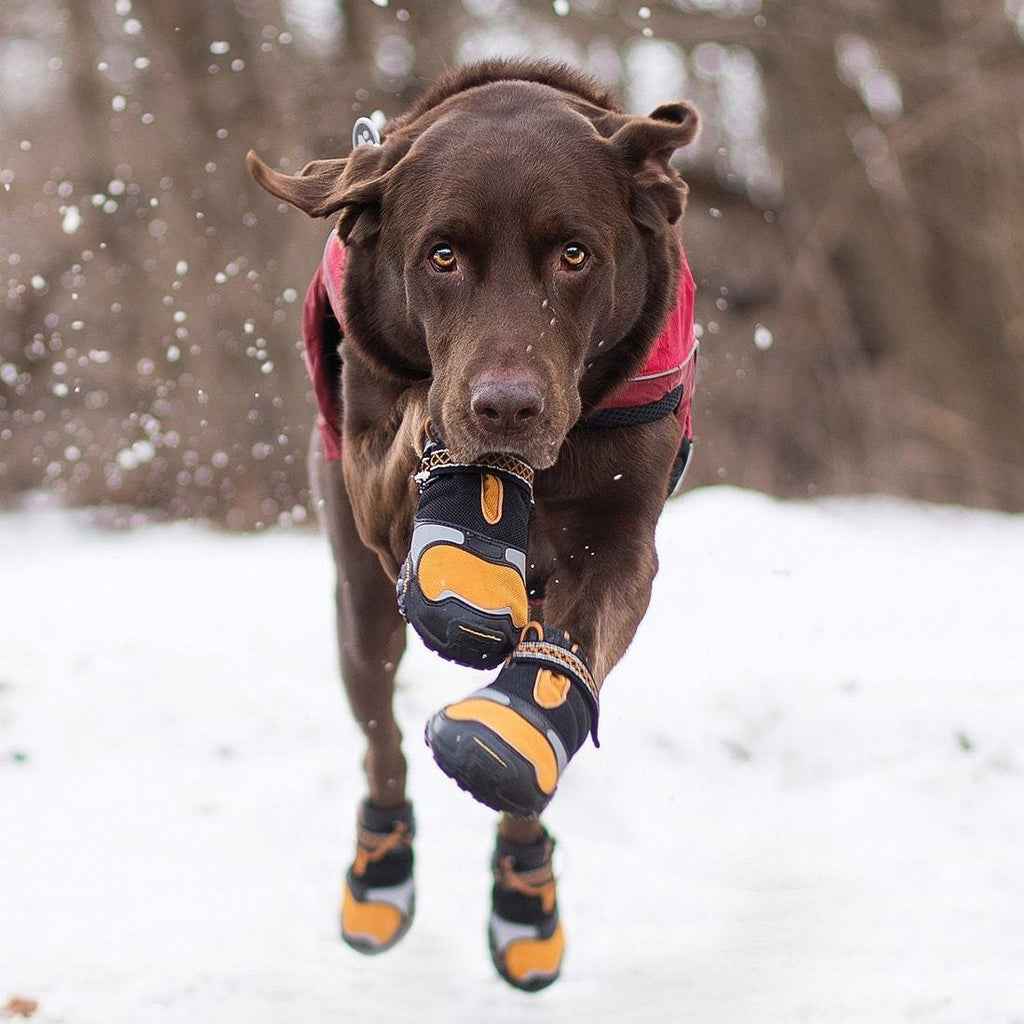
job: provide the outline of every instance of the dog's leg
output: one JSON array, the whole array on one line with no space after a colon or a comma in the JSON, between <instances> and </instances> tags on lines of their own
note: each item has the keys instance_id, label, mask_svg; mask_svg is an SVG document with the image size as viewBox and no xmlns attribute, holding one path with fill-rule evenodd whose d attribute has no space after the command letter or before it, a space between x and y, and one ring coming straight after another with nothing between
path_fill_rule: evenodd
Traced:
<instances>
[{"instance_id":1,"label":"dog's leg","mask_svg":"<svg viewBox=\"0 0 1024 1024\"><path fill-rule=\"evenodd\" d=\"M520 817L514 817L508 814L502 814L498 822L497 831L499 838L510 843L525 845L535 842L544 831L544 827L539 817L524 818Z\"/></svg>"},{"instance_id":2,"label":"dog's leg","mask_svg":"<svg viewBox=\"0 0 1024 1024\"><path fill-rule=\"evenodd\" d=\"M337 571L336 610L340 665L345 690L353 714L368 741L364 765L369 794L358 811L356 855L346 874L341 913L341 936L346 943L363 954L380 954L395 945L411 927L415 906L412 844L415 827L411 804L405 799L406 761L401 749L401 735L392 707L395 673L405 645L405 629L396 607L393 587L376 555L358 537L340 462L325 462L317 436L313 437L309 460L315 503L331 544Z\"/></svg>"},{"instance_id":3,"label":"dog's leg","mask_svg":"<svg viewBox=\"0 0 1024 1024\"><path fill-rule=\"evenodd\" d=\"M342 679L350 708L368 743L364 765L371 802L382 808L397 807L405 802L406 761L401 749L402 737L392 708L395 672L405 647L405 624L397 610L393 583L386 577L377 554L364 546L357 533L340 461L325 461L317 437L313 438L310 453L311 481L321 521L330 541L337 571L336 598L338 648Z\"/></svg>"},{"instance_id":4,"label":"dog's leg","mask_svg":"<svg viewBox=\"0 0 1024 1024\"><path fill-rule=\"evenodd\" d=\"M559 516L560 528L574 540L566 544L558 557L556 570L548 584L545 617L546 624L566 633L585 658L596 686L600 689L611 670L623 656L648 608L653 580L658 568L655 540L656 515L641 517L623 509L608 506L597 513L573 510Z\"/></svg>"},{"instance_id":5,"label":"dog's leg","mask_svg":"<svg viewBox=\"0 0 1024 1024\"><path fill-rule=\"evenodd\" d=\"M679 426L672 416L648 424L586 431L578 440L574 458L597 488L582 488L578 501L552 501L566 482L555 475L548 481L539 481L539 513L535 529L542 535L550 557L551 571L546 584L545 624L567 634L578 645L598 689L625 652L647 610L658 565L655 543L656 527L665 504L669 470L679 446Z\"/></svg>"},{"instance_id":6,"label":"dog's leg","mask_svg":"<svg viewBox=\"0 0 1024 1024\"><path fill-rule=\"evenodd\" d=\"M565 946L565 940L557 904L557 885L552 866L553 839L536 818L517 821L506 816L501 823L491 863L493 877L492 902L488 928L489 945L493 963L501 976L515 987L529 991L536 991L553 983L559 975Z\"/></svg>"},{"instance_id":7,"label":"dog's leg","mask_svg":"<svg viewBox=\"0 0 1024 1024\"><path fill-rule=\"evenodd\" d=\"M488 937L493 961L500 975L517 988L532 990L551 984L559 975L565 946L551 856L554 843L537 816L553 795L562 770L592 729L596 735L597 691L630 642L648 606L656 568L655 529L666 495L669 465L678 442L678 427L670 422L632 429L626 438L600 434L584 441L569 464L590 470L585 476L577 469L550 477L533 522L533 557L549 566L543 615L550 628L530 625L506 666L491 685L438 712L428 723L427 738L439 766L478 800L504 811L492 864L494 879ZM651 467L666 466L664 475Z\"/></svg>"},{"instance_id":8,"label":"dog's leg","mask_svg":"<svg viewBox=\"0 0 1024 1024\"><path fill-rule=\"evenodd\" d=\"M479 801L522 818L537 815L551 799L565 767L590 734L597 738L598 695L601 684L625 651L648 605L657 564L655 529L667 493L668 473L679 439L679 426L668 419L641 426L589 433L575 439L564 467L537 479L537 506L531 529L531 557L544 564L547 577L543 625L530 623L497 678L487 687L433 715L427 726L427 741L439 766Z\"/></svg>"}]
</instances>

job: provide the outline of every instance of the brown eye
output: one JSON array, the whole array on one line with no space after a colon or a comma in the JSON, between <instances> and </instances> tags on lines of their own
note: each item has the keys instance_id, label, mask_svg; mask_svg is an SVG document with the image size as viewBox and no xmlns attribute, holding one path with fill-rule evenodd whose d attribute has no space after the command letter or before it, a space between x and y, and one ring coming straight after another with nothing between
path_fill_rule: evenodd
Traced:
<instances>
[{"instance_id":1,"label":"brown eye","mask_svg":"<svg viewBox=\"0 0 1024 1024\"><path fill-rule=\"evenodd\" d=\"M561 259L563 266L572 270L578 270L583 266L587 259L587 253L582 246L575 244L568 244L563 248Z\"/></svg>"},{"instance_id":2,"label":"brown eye","mask_svg":"<svg viewBox=\"0 0 1024 1024\"><path fill-rule=\"evenodd\" d=\"M450 246L444 245L440 245L433 250L430 256L431 261L438 270L446 272L453 270L456 264L456 259L454 251Z\"/></svg>"}]
</instances>

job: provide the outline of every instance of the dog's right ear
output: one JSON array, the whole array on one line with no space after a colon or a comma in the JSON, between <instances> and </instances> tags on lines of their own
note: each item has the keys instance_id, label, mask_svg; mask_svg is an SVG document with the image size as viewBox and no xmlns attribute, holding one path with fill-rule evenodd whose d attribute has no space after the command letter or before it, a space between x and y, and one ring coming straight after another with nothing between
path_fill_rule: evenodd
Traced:
<instances>
[{"instance_id":1,"label":"dog's right ear","mask_svg":"<svg viewBox=\"0 0 1024 1024\"><path fill-rule=\"evenodd\" d=\"M360 246L374 237L379 229L379 208L387 179L387 173L401 155L394 146L358 146L348 158L311 161L296 175L288 175L272 169L251 149L245 157L249 172L258 185L276 197L296 207L311 217L323 218L339 212L338 235L343 240Z\"/></svg>"},{"instance_id":2,"label":"dog's right ear","mask_svg":"<svg viewBox=\"0 0 1024 1024\"><path fill-rule=\"evenodd\" d=\"M301 210L309 216L319 218L328 216L340 209L343 204L341 181L348 159L315 160L306 165L298 175L283 174L269 167L252 149L245 155L248 171L257 184L269 193Z\"/></svg>"}]
</instances>

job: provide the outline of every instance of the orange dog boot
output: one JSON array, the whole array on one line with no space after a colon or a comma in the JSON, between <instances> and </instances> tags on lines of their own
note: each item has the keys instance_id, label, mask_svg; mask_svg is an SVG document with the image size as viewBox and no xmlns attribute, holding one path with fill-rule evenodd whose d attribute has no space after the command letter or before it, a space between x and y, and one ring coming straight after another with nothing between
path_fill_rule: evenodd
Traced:
<instances>
[{"instance_id":1,"label":"orange dog boot","mask_svg":"<svg viewBox=\"0 0 1024 1024\"><path fill-rule=\"evenodd\" d=\"M498 667L515 645L528 618L528 601L525 581L527 536L532 499L533 469L511 454L496 453L471 464L454 463L444 445L429 433L416 478L421 494L414 518L410 552L401 569L397 585L398 608L429 649L454 662L474 668Z\"/></svg>"},{"instance_id":2,"label":"orange dog boot","mask_svg":"<svg viewBox=\"0 0 1024 1024\"><path fill-rule=\"evenodd\" d=\"M412 842L415 827L411 804L392 809L378 808L367 799L361 806L357 826L357 844L356 857L346 876L341 912L341 936L348 945L363 954L374 955L390 949L405 935L412 923L415 901Z\"/></svg>"},{"instance_id":3,"label":"orange dog boot","mask_svg":"<svg viewBox=\"0 0 1024 1024\"><path fill-rule=\"evenodd\" d=\"M553 797L558 781L571 759L591 733L597 746L598 690L581 651L563 632L531 623L496 679L490 685L435 713L426 725L425 738L439 767L474 798L494 809L521 818L539 814Z\"/></svg>"},{"instance_id":4,"label":"orange dog boot","mask_svg":"<svg viewBox=\"0 0 1024 1024\"><path fill-rule=\"evenodd\" d=\"M556 883L552 868L553 841L546 831L535 843L525 846L514 845L499 838L492 861L494 880L492 892L492 910L488 931L492 959L499 974L514 987L528 991L536 991L553 983L560 973L565 943L557 906Z\"/></svg>"}]
</instances>

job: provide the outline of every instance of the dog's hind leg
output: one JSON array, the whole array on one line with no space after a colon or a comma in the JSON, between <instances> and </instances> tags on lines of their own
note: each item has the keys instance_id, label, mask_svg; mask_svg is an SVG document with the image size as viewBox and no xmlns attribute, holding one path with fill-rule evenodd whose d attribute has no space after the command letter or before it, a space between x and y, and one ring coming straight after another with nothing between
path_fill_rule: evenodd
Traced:
<instances>
[{"instance_id":1,"label":"dog's hind leg","mask_svg":"<svg viewBox=\"0 0 1024 1024\"><path fill-rule=\"evenodd\" d=\"M488 925L489 946L493 963L501 976L513 986L530 992L543 988L556 980L560 972L565 943L557 902L557 885L552 866L552 854L555 843L538 818L515 818L504 814L499 823L497 839L491 863L493 879L491 912Z\"/></svg>"},{"instance_id":2,"label":"dog's hind leg","mask_svg":"<svg viewBox=\"0 0 1024 1024\"><path fill-rule=\"evenodd\" d=\"M363 545L357 534L340 462L324 460L318 438L314 436L310 451L310 472L315 504L329 538L337 569L336 609L340 668L349 706L368 743L364 763L368 793L358 812L356 857L347 874L341 916L341 937L360 953L375 954L389 949L402 938L411 924L414 910L413 853L414 818L405 791L407 764L401 749L402 736L393 712L394 676L405 646L405 624L397 610L394 587L382 569L378 556Z\"/></svg>"}]
</instances>

